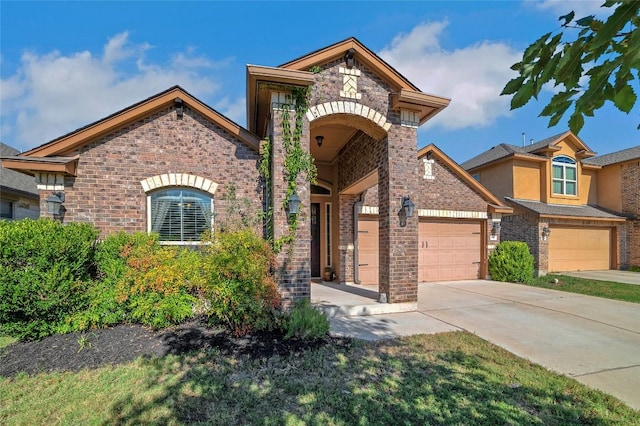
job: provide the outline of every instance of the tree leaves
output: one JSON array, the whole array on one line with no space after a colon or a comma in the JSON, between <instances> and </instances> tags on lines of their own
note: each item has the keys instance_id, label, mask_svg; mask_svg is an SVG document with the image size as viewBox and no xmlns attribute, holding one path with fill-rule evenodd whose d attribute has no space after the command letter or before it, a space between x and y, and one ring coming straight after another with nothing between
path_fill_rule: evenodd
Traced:
<instances>
[{"instance_id":1,"label":"tree leaves","mask_svg":"<svg viewBox=\"0 0 640 426\"><path fill-rule=\"evenodd\" d=\"M568 122L570 129L576 134L584 126L584 116L590 117L609 100L621 111L629 114L638 100L631 83L640 79L640 1L607 0L602 7L616 7L610 17L604 22L590 15L574 21L575 13L571 12L559 18L562 27L579 29L578 34L569 33L576 38L570 41L563 40L564 33L560 32L552 37L552 33L545 34L525 49L522 60L510 67L520 75L508 81L500 95L512 95L511 110L524 106L532 97L536 99L545 84L552 82L559 91L543 109L539 116L550 116L549 127L556 125L573 106Z\"/></svg>"}]
</instances>

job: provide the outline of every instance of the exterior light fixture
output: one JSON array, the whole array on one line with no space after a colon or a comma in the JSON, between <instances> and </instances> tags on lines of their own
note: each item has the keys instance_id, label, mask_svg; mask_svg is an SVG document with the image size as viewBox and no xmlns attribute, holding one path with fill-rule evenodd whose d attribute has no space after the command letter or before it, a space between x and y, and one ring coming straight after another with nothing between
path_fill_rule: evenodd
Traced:
<instances>
[{"instance_id":1,"label":"exterior light fixture","mask_svg":"<svg viewBox=\"0 0 640 426\"><path fill-rule=\"evenodd\" d=\"M46 200L47 209L48 213L54 216L59 216L62 204L65 200L65 196L64 192L53 192Z\"/></svg>"},{"instance_id":2,"label":"exterior light fixture","mask_svg":"<svg viewBox=\"0 0 640 426\"><path fill-rule=\"evenodd\" d=\"M399 218L400 222L400 227L405 227L407 222L407 218L412 217L415 209L415 205L407 195L402 197L401 207L398 213Z\"/></svg>"},{"instance_id":3,"label":"exterior light fixture","mask_svg":"<svg viewBox=\"0 0 640 426\"><path fill-rule=\"evenodd\" d=\"M184 107L183 100L179 97L174 99L174 106L176 110L176 113L178 118L182 118L184 113Z\"/></svg>"},{"instance_id":4,"label":"exterior light fixture","mask_svg":"<svg viewBox=\"0 0 640 426\"><path fill-rule=\"evenodd\" d=\"M542 228L541 236L543 241L546 241L550 235L551 230L546 226Z\"/></svg>"},{"instance_id":5,"label":"exterior light fixture","mask_svg":"<svg viewBox=\"0 0 640 426\"><path fill-rule=\"evenodd\" d=\"M324 136L319 135L315 137L318 147L321 147L323 143L324 139Z\"/></svg>"},{"instance_id":6,"label":"exterior light fixture","mask_svg":"<svg viewBox=\"0 0 640 426\"><path fill-rule=\"evenodd\" d=\"M297 194L297 193L294 192L289 199L288 206L288 211L289 215L296 215L298 214L301 201Z\"/></svg>"},{"instance_id":7,"label":"exterior light fixture","mask_svg":"<svg viewBox=\"0 0 640 426\"><path fill-rule=\"evenodd\" d=\"M356 53L355 49L351 48L350 47L345 54L345 60L347 68L352 69L355 65L355 53Z\"/></svg>"}]
</instances>

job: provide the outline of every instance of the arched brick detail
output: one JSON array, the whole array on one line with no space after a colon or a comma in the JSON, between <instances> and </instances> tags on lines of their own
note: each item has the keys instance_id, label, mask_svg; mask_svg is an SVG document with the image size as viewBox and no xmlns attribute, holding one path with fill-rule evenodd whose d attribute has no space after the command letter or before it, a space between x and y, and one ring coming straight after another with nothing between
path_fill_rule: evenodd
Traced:
<instances>
[{"instance_id":1,"label":"arched brick detail","mask_svg":"<svg viewBox=\"0 0 640 426\"><path fill-rule=\"evenodd\" d=\"M390 129L391 125L386 116L375 110L367 106L357 102L347 101L330 101L310 107L306 114L309 121L310 122L328 115L337 114L350 114L362 117L372 122L386 133Z\"/></svg>"},{"instance_id":2,"label":"arched brick detail","mask_svg":"<svg viewBox=\"0 0 640 426\"><path fill-rule=\"evenodd\" d=\"M158 188L173 186L188 187L195 188L213 195L216 191L218 184L208 179L196 175L180 173L169 173L146 178L140 182L145 193L146 193Z\"/></svg>"}]
</instances>

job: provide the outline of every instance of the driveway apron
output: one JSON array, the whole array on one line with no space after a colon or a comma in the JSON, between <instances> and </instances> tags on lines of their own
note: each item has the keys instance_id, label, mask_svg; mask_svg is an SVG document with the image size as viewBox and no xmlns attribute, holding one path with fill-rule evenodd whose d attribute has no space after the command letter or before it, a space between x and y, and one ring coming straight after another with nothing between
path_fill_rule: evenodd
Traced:
<instances>
[{"instance_id":1,"label":"driveway apron","mask_svg":"<svg viewBox=\"0 0 640 426\"><path fill-rule=\"evenodd\" d=\"M589 386L598 388L619 398L635 408L640 410L640 305L636 304L514 284L479 280L423 284L419 286L418 311L428 317L439 320L451 326L469 331L517 355L555 371L565 374Z\"/></svg>"}]
</instances>

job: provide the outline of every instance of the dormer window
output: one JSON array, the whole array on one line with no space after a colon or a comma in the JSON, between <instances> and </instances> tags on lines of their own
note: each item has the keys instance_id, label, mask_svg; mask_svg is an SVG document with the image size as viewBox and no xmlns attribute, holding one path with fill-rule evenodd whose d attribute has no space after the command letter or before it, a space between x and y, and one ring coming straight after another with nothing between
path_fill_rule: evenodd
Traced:
<instances>
[{"instance_id":1,"label":"dormer window","mask_svg":"<svg viewBox=\"0 0 640 426\"><path fill-rule=\"evenodd\" d=\"M566 156L557 156L552 160L553 177L552 184L553 194L560 195L577 195L577 169L575 160Z\"/></svg>"}]
</instances>

